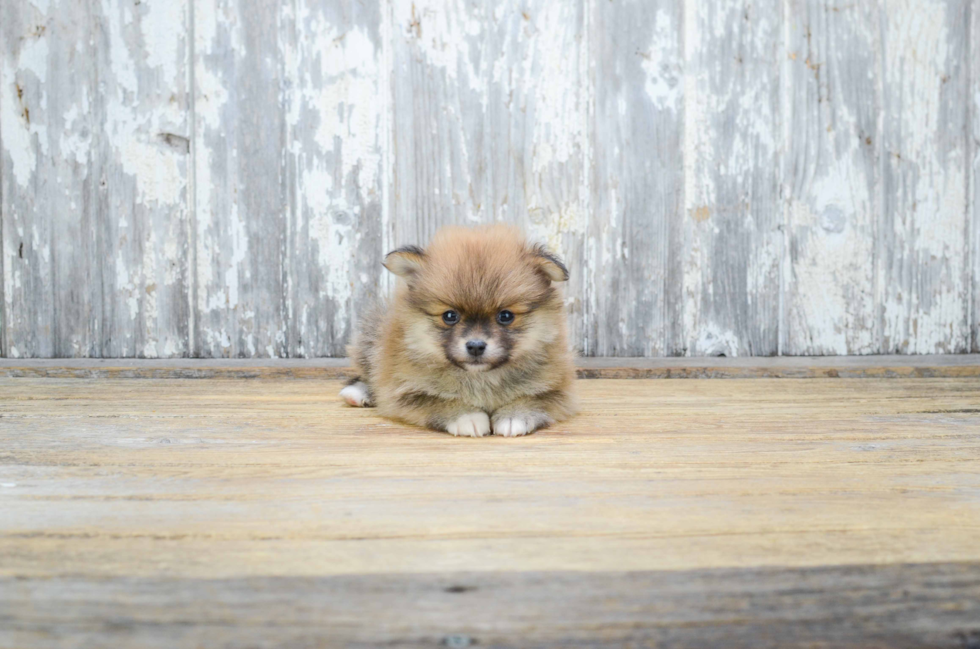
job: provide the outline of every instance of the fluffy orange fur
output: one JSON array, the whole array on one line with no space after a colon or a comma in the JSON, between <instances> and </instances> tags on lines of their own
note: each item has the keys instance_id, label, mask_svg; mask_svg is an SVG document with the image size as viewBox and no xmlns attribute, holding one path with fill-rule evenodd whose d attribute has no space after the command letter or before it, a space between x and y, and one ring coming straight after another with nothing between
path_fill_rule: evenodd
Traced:
<instances>
[{"instance_id":1,"label":"fluffy orange fur","mask_svg":"<svg viewBox=\"0 0 980 649\"><path fill-rule=\"evenodd\" d=\"M565 312L561 293L553 283L568 278L562 262L539 246L530 245L518 230L500 224L469 229L453 227L440 230L424 250L409 247L388 254L384 266L402 278L391 303L379 306L365 318L348 352L360 376L341 393L351 405L376 405L383 416L460 435L481 436L492 433L507 436L523 435L572 415L576 411L574 363L567 339ZM486 351L477 357L467 352L466 342L485 343Z\"/></svg>"}]
</instances>

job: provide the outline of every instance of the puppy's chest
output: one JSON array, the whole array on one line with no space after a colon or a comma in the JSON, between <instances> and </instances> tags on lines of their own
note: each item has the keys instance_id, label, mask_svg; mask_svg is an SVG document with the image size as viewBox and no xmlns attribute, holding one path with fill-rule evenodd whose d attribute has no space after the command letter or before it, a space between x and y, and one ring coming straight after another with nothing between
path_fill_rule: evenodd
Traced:
<instances>
[{"instance_id":1,"label":"puppy's chest","mask_svg":"<svg viewBox=\"0 0 980 649\"><path fill-rule=\"evenodd\" d=\"M515 376L495 377L491 378L477 375L472 377L435 377L426 390L443 398L458 400L481 409L493 410L521 398L538 392L534 381L529 381L524 377Z\"/></svg>"}]
</instances>

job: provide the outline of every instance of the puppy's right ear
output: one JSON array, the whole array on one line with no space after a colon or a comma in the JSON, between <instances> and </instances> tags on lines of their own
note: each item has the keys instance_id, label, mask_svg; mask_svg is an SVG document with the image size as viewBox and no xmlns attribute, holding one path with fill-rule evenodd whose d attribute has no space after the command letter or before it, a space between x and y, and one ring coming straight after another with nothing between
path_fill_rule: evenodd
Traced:
<instances>
[{"instance_id":1,"label":"puppy's right ear","mask_svg":"<svg viewBox=\"0 0 980 649\"><path fill-rule=\"evenodd\" d=\"M406 246L395 250L387 254L383 263L384 267L394 274L401 277L409 278L417 274L421 270L425 257L425 253L421 248L414 246Z\"/></svg>"},{"instance_id":2,"label":"puppy's right ear","mask_svg":"<svg viewBox=\"0 0 980 649\"><path fill-rule=\"evenodd\" d=\"M543 245L538 245L533 248L534 259L542 273L550 280L556 282L561 282L568 281L569 275L567 268L560 258L550 252Z\"/></svg>"}]
</instances>

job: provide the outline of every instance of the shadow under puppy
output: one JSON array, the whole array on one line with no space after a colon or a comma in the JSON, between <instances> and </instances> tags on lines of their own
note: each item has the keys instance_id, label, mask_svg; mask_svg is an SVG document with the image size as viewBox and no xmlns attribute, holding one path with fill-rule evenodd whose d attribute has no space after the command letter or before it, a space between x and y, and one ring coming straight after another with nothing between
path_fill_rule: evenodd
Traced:
<instances>
[{"instance_id":1,"label":"shadow under puppy","mask_svg":"<svg viewBox=\"0 0 980 649\"><path fill-rule=\"evenodd\" d=\"M340 394L352 406L377 406L383 416L463 436L520 436L571 416L576 411L574 363L567 341L565 312L560 292L552 283L566 281L569 275L561 261L542 247L530 245L518 230L508 226L496 225L469 229L456 227L441 229L425 250L414 247L401 248L386 255L385 268L402 278L391 303L379 306L365 318L348 352L359 375Z\"/></svg>"}]
</instances>

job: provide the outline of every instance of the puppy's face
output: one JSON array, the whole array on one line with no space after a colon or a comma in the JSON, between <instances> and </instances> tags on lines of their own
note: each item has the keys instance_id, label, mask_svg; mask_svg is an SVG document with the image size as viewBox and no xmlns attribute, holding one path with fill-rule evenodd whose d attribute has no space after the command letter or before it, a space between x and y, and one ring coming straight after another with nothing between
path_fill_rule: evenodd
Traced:
<instances>
[{"instance_id":1,"label":"puppy's face","mask_svg":"<svg viewBox=\"0 0 980 649\"><path fill-rule=\"evenodd\" d=\"M503 225L472 229L453 228L440 231L426 249L405 248L394 251L386 257L385 266L394 273L405 278L407 287L399 298L408 351L417 358L433 364L448 365L470 372L489 371L542 352L542 347L553 340L558 329L555 325L564 316L560 298L551 282L567 280L567 271L558 259L539 247L529 246L517 231Z\"/></svg>"}]
</instances>

